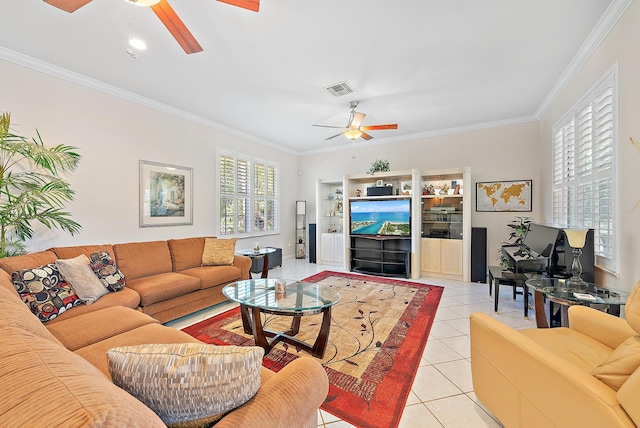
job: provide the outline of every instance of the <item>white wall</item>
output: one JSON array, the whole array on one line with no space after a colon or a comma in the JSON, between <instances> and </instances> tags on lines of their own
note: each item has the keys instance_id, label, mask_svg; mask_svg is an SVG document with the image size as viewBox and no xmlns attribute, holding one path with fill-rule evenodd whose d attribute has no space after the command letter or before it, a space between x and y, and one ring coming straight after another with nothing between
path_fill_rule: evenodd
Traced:
<instances>
[{"instance_id":1,"label":"white wall","mask_svg":"<svg viewBox=\"0 0 640 428\"><path fill-rule=\"evenodd\" d=\"M618 276L604 273L600 281L611 287L629 291L640 278L640 208L633 209L640 198L640 151L635 149L629 141L630 136L640 142L640 29L640 2L633 2L627 11L552 105L540 121L540 132L543 139L543 186L551 188L551 130L553 125L567 113L617 61L619 69L619 180L620 219L620 270ZM551 195L545 194L542 201L542 212L544 217L551 218Z\"/></svg>"},{"instance_id":2,"label":"white wall","mask_svg":"<svg viewBox=\"0 0 640 428\"><path fill-rule=\"evenodd\" d=\"M542 165L538 124L534 122L520 124L432 137L389 144L366 144L355 146L344 139L345 149L341 151L302 156L300 164L303 180L301 184L301 198L307 198L310 222L315 221L315 183L317 179L341 180L343 175L366 173L375 159L388 159L392 170L419 169L423 171L470 167L474 190L476 181L489 181L533 179L533 211L521 213L503 212L475 212L475 193L468 199L472 206L472 227L487 227L488 237L488 264L497 264L499 246L508 237L510 230L506 225L518 215L538 218L540 203L540 176ZM376 136L385 132L380 130Z\"/></svg>"},{"instance_id":3,"label":"white wall","mask_svg":"<svg viewBox=\"0 0 640 428\"><path fill-rule=\"evenodd\" d=\"M183 237L218 235L216 209L216 148L222 148L279 162L281 170L281 234L240 241L237 248L248 247L255 239L266 245L282 247L285 254L292 254L293 249L287 245L294 239L294 213L297 190L298 159L294 155L264 146L225 132L187 120L19 65L0 60L0 111L11 111L14 132L33 137L37 127L46 145L65 144L78 147L82 158L79 168L67 177L76 193L75 200L67 206L76 221L84 227L75 238L56 229L49 231L39 226L34 238L27 246L33 252L55 246L156 240ZM178 165L193 168L194 196L193 225L139 228L139 159Z\"/></svg>"}]
</instances>

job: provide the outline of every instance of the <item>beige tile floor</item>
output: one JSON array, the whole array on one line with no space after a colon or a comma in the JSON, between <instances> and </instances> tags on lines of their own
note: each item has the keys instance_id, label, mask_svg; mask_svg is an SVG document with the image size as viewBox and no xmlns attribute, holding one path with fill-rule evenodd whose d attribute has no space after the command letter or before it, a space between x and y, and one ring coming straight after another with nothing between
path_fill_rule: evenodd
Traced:
<instances>
[{"instance_id":1,"label":"beige tile floor","mask_svg":"<svg viewBox=\"0 0 640 428\"><path fill-rule=\"evenodd\" d=\"M488 296L488 285L422 277L418 282L440 285L445 288L431 332L400 422L400 428L411 428L498 427L502 426L479 403L473 392L470 364L469 315L474 312L485 312L517 329L536 327L532 312L529 320L525 320L522 313L523 303L521 294L513 301L511 287L501 287L499 313L493 313L493 298ZM299 280L324 270L342 271L340 267L311 264L305 259L283 259L283 266L270 270L269 277L290 280ZM234 307L233 303L225 303L198 312L166 324L176 328L183 328ZM320 411L318 421L321 428L343 428L353 426L324 411Z\"/></svg>"}]
</instances>

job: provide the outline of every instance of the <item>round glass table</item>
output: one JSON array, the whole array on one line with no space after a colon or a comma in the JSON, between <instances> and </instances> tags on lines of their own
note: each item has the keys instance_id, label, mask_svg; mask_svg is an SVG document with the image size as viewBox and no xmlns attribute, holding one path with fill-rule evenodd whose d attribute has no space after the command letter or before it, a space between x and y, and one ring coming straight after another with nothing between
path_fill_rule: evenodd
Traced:
<instances>
[{"instance_id":1,"label":"round glass table","mask_svg":"<svg viewBox=\"0 0 640 428\"><path fill-rule=\"evenodd\" d=\"M569 306L576 305L584 305L588 306L593 304L608 305L608 312L619 317L620 311L620 306L625 305L628 293L622 291L604 287L596 284L585 282L582 286L578 287L571 286L565 279L557 278L534 278L526 281L526 285L534 290L534 302L537 328L549 328L549 323L544 312L544 300L545 296L551 302L559 304L561 309L561 325L568 325L567 310Z\"/></svg>"},{"instance_id":2,"label":"round glass table","mask_svg":"<svg viewBox=\"0 0 640 428\"><path fill-rule=\"evenodd\" d=\"M276 293L276 279L252 279L232 283L223 287L222 292L227 298L240 304L240 310L244 331L248 334L253 334L256 344L264 349L266 354L280 341L300 348L310 353L315 357L323 358L328 340L331 320L331 308L340 301L340 295L331 288L314 283L296 282L287 285L284 293ZM300 332L300 320L302 316L316 315L323 314L320 330L314 344L310 345L293 337ZM291 327L282 333L264 329L261 320L260 312L292 317Z\"/></svg>"},{"instance_id":3,"label":"round glass table","mask_svg":"<svg viewBox=\"0 0 640 428\"><path fill-rule=\"evenodd\" d=\"M269 262L269 254L276 252L276 248L266 247L265 248L253 249L245 249L236 251L236 253L250 258L253 260L256 259L263 258L263 266L262 271L261 278L268 278Z\"/></svg>"}]
</instances>

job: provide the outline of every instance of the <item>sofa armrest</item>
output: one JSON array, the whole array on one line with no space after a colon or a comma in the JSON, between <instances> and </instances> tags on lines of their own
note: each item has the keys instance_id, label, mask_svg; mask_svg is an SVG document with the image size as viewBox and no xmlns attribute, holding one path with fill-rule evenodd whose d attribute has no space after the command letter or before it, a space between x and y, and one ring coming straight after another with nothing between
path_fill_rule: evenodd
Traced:
<instances>
[{"instance_id":1,"label":"sofa armrest","mask_svg":"<svg viewBox=\"0 0 640 428\"><path fill-rule=\"evenodd\" d=\"M227 415L216 424L216 428L279 428L317 426L317 422L309 424L310 420L316 421L318 409L324 401L328 393L328 377L320 363L310 357L303 357L292 361L262 385L255 396L249 401Z\"/></svg>"},{"instance_id":2,"label":"sofa armrest","mask_svg":"<svg viewBox=\"0 0 640 428\"><path fill-rule=\"evenodd\" d=\"M586 306L575 305L569 308L569 324L570 328L594 339L604 344L613 349L617 348L620 344L630 337L637 335L626 320L606 313Z\"/></svg>"},{"instance_id":3,"label":"sofa armrest","mask_svg":"<svg viewBox=\"0 0 640 428\"><path fill-rule=\"evenodd\" d=\"M241 280L245 280L250 279L250 275L249 271L251 267L252 263L251 258L245 256L239 255L235 255L234 258L233 265L241 270Z\"/></svg>"},{"instance_id":4,"label":"sofa armrest","mask_svg":"<svg viewBox=\"0 0 640 428\"><path fill-rule=\"evenodd\" d=\"M470 317L471 331L471 361L474 392L482 403L497 417L504 426L521 426L524 419L528 426L597 426L618 427L633 426L633 423L617 401L616 392L588 373L569 363L528 337L485 314L475 313Z\"/></svg>"}]
</instances>

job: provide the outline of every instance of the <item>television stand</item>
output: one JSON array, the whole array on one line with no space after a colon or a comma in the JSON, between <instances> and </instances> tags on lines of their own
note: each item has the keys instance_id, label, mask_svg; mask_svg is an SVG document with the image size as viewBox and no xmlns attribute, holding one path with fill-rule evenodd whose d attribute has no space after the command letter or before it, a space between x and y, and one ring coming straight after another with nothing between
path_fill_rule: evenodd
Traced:
<instances>
[{"instance_id":1,"label":"television stand","mask_svg":"<svg viewBox=\"0 0 640 428\"><path fill-rule=\"evenodd\" d=\"M366 236L351 236L350 250L351 256L350 261L351 271L381 276L388 276L409 278L411 270L410 266L411 244L411 237L381 236L368 235Z\"/></svg>"}]
</instances>

